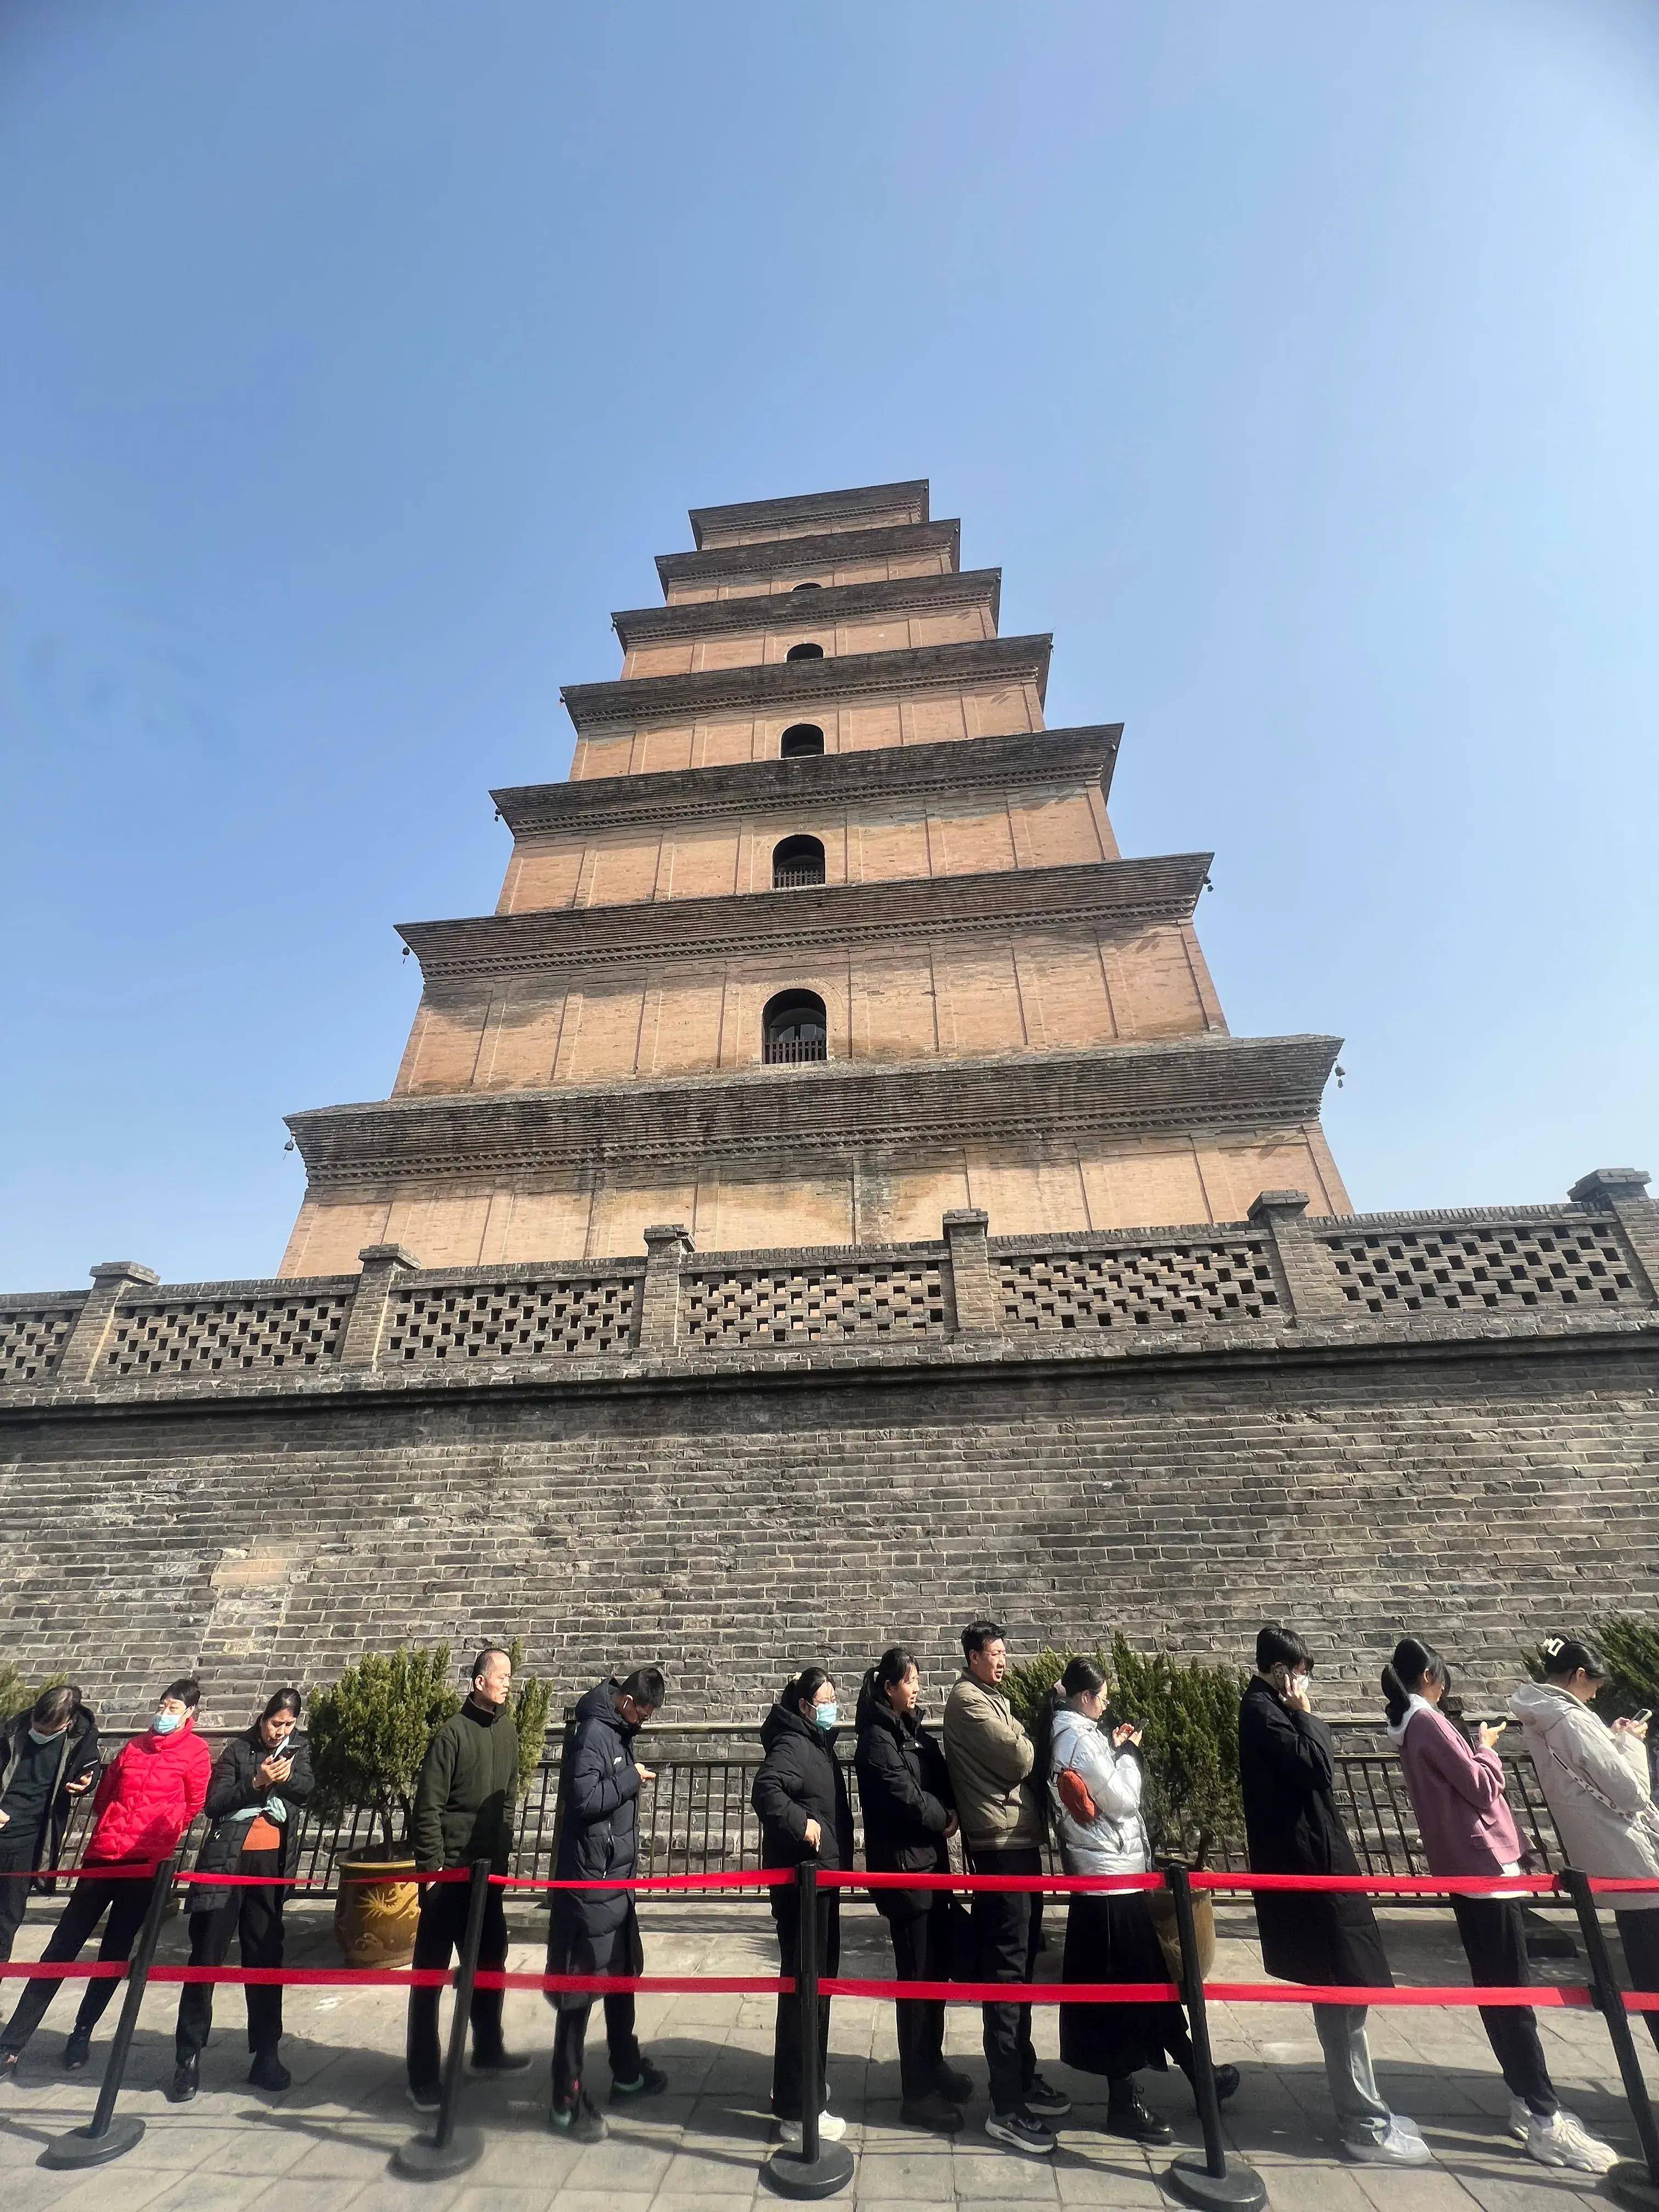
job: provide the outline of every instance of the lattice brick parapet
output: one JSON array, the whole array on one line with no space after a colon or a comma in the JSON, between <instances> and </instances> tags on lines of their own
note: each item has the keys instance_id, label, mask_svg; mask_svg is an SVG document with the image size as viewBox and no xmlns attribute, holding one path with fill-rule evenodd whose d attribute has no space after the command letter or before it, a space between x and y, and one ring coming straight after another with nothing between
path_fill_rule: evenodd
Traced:
<instances>
[{"instance_id":1,"label":"lattice brick parapet","mask_svg":"<svg viewBox=\"0 0 1659 2212\"><path fill-rule=\"evenodd\" d=\"M1003 1327L1011 1329L1062 1330L1170 1326L1273 1318L1284 1309L1266 1238L1250 1241L1191 1240L1149 1249L1054 1250L1045 1253L996 1253Z\"/></svg>"},{"instance_id":2,"label":"lattice brick parapet","mask_svg":"<svg viewBox=\"0 0 1659 2212\"><path fill-rule=\"evenodd\" d=\"M1449 1228L1371 1231L1322 1236L1349 1304L1378 1316L1393 1310L1457 1313L1648 1305L1646 1284L1639 1283L1616 1223L1585 1220L1571 1226L1516 1222Z\"/></svg>"},{"instance_id":3,"label":"lattice brick parapet","mask_svg":"<svg viewBox=\"0 0 1659 2212\"><path fill-rule=\"evenodd\" d=\"M623 1352L632 1349L638 1285L634 1276L552 1277L519 1283L425 1287L417 1278L404 1278L392 1294L379 1360L382 1364Z\"/></svg>"},{"instance_id":4,"label":"lattice brick parapet","mask_svg":"<svg viewBox=\"0 0 1659 2212\"><path fill-rule=\"evenodd\" d=\"M51 1376L80 1312L80 1300L59 1304L42 1303L0 1310L0 1386L27 1384Z\"/></svg>"},{"instance_id":5,"label":"lattice brick parapet","mask_svg":"<svg viewBox=\"0 0 1659 2212\"><path fill-rule=\"evenodd\" d=\"M245 1372L259 1370L315 1368L335 1358L349 1304L349 1296L296 1294L252 1299L150 1300L117 1308L98 1369L104 1377Z\"/></svg>"},{"instance_id":6,"label":"lattice brick parapet","mask_svg":"<svg viewBox=\"0 0 1659 2212\"><path fill-rule=\"evenodd\" d=\"M783 1345L834 1341L856 1338L912 1340L948 1333L942 1259L917 1256L817 1265L690 1270L683 1275L679 1343L709 1349L761 1344Z\"/></svg>"}]
</instances>

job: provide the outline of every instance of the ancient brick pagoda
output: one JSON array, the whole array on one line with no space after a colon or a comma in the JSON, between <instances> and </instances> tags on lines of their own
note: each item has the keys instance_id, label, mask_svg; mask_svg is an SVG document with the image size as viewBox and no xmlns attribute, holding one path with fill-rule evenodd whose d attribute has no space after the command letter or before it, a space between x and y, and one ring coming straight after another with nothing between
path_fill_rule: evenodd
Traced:
<instances>
[{"instance_id":1,"label":"ancient brick pagoda","mask_svg":"<svg viewBox=\"0 0 1659 2212\"><path fill-rule=\"evenodd\" d=\"M1317 1117L1334 1039L1231 1037L1192 926L1208 854L1120 858L1106 805L1120 726L1044 728L1048 637L998 635L999 570L960 568L958 523L931 520L926 481L694 510L696 551L659 556L665 605L613 616L624 654L621 680L565 690L578 737L570 781L495 793L514 844L495 915L404 927L425 989L391 1100L293 1115L310 1187L280 1272L308 1277L353 1268L364 1245L403 1244L427 1267L638 1253L648 1224L684 1222L700 1250L877 1243L937 1234L946 1211L982 1208L1003 1234L1239 1220L1264 1186L1301 1188L1321 1214L1348 1211Z\"/></svg>"}]
</instances>

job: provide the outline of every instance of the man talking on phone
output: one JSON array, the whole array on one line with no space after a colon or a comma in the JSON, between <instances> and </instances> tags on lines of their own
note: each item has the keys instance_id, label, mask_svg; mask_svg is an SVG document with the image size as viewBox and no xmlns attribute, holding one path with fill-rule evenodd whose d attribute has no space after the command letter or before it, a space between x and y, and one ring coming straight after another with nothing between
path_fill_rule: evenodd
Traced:
<instances>
[{"instance_id":1,"label":"man talking on phone","mask_svg":"<svg viewBox=\"0 0 1659 2212\"><path fill-rule=\"evenodd\" d=\"M1334 1803L1333 1743L1328 1729L1313 1715L1310 1692L1311 1659L1304 1639L1286 1627L1269 1624L1257 1634L1255 1674L1245 1690L1240 1711L1240 1775L1251 1873L1355 1875L1362 1871ZM1392 1978L1370 1902L1358 1893L1263 1891L1254 1897L1264 1965L1270 1975L1310 1984L1392 1987ZM1353 2161L1415 2166L1431 2162L1433 2155L1413 2121L1391 2112L1377 2089L1365 2032L1364 2005L1317 2002L1311 2006L1346 2156Z\"/></svg>"}]
</instances>

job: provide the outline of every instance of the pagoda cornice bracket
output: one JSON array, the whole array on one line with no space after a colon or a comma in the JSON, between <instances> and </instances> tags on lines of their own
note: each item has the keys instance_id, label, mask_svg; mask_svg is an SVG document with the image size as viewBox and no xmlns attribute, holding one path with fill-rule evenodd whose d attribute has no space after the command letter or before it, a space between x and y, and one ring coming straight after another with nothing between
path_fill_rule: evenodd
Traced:
<instances>
[{"instance_id":1,"label":"pagoda cornice bracket","mask_svg":"<svg viewBox=\"0 0 1659 2212\"><path fill-rule=\"evenodd\" d=\"M895 942L906 944L1013 929L1046 933L1080 928L1122 928L1190 916L1213 856L1192 854L969 874L935 876L536 911L399 926L398 933L418 957L428 981L557 969L607 968L650 962L715 959Z\"/></svg>"},{"instance_id":2,"label":"pagoda cornice bracket","mask_svg":"<svg viewBox=\"0 0 1659 2212\"><path fill-rule=\"evenodd\" d=\"M929 519L930 485L926 478L690 508L688 517L696 544L702 549L706 533L734 527L763 529L770 525L784 529L793 524L859 518L907 507L914 510L908 521L924 525Z\"/></svg>"},{"instance_id":3,"label":"pagoda cornice bracket","mask_svg":"<svg viewBox=\"0 0 1659 2212\"><path fill-rule=\"evenodd\" d=\"M954 794L1048 784L1070 776L1097 784L1107 797L1124 725L1116 723L848 752L511 787L490 793L495 805L515 837L738 816L754 811L817 807L927 793Z\"/></svg>"},{"instance_id":4,"label":"pagoda cornice bracket","mask_svg":"<svg viewBox=\"0 0 1659 2212\"><path fill-rule=\"evenodd\" d=\"M1053 636L1043 634L998 639L966 641L879 653L827 656L823 659L758 664L736 668L562 687L561 697L578 732L665 720L725 708L803 709L845 696L907 694L951 681L1031 680L1044 696Z\"/></svg>"},{"instance_id":5,"label":"pagoda cornice bracket","mask_svg":"<svg viewBox=\"0 0 1659 2212\"><path fill-rule=\"evenodd\" d=\"M886 525L688 552L658 555L654 562L665 592L672 583L714 581L732 574L784 572L799 568L819 568L845 561L901 557L922 554L944 554L949 568L959 568L960 520L948 519L921 524Z\"/></svg>"},{"instance_id":6,"label":"pagoda cornice bracket","mask_svg":"<svg viewBox=\"0 0 1659 2212\"><path fill-rule=\"evenodd\" d=\"M1000 611L1000 568L990 568L823 587L809 594L771 593L712 600L672 602L660 606L614 611L611 623L624 647L757 629L803 627L866 616L927 611L961 605L988 606L994 629Z\"/></svg>"},{"instance_id":7,"label":"pagoda cornice bracket","mask_svg":"<svg viewBox=\"0 0 1659 2212\"><path fill-rule=\"evenodd\" d=\"M1268 1130L1311 1122L1341 1040L1306 1036L1262 1039L1207 1037L1058 1051L890 1061L854 1060L594 1086L439 1095L313 1109L288 1117L314 1194L410 1181L469 1179L614 1164L680 1168L700 1159L743 1161L798 1173L803 1160L1005 1144L1030 1146L1161 1131Z\"/></svg>"}]
</instances>

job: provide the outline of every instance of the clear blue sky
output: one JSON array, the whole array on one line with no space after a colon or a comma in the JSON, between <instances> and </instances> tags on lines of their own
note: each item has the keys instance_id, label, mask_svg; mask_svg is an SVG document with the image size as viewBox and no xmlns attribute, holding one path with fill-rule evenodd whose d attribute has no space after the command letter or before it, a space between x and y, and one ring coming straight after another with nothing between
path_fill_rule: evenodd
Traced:
<instances>
[{"instance_id":1,"label":"clear blue sky","mask_svg":"<svg viewBox=\"0 0 1659 2212\"><path fill-rule=\"evenodd\" d=\"M1057 633L1050 720L1126 720L1114 811L1127 852L1216 848L1200 926L1234 1030L1343 1033L1348 1087L1328 1098L1328 1132L1360 1208L1553 1199L1595 1164L1659 1165L1654 981L1659 670L1659 15L1647 0L1125 0L615 7L83 0L1 13L0 690L7 758L0 1286L73 1286L101 1259L133 1256L180 1280L273 1269L302 1188L281 1113L386 1093L417 990L392 922L490 909L507 849L486 787L562 776L570 745L556 687L616 672L608 611L657 597L651 554L688 544L686 506L927 473L971 564L1004 565L1004 628Z\"/></svg>"}]
</instances>

